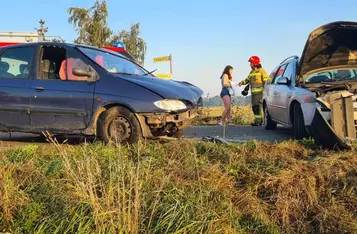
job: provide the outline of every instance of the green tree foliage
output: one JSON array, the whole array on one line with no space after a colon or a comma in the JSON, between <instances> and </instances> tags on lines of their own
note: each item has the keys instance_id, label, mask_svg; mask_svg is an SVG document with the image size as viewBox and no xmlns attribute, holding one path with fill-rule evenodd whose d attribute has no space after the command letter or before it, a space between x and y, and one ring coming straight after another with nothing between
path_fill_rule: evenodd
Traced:
<instances>
[{"instance_id":1,"label":"green tree foliage","mask_svg":"<svg viewBox=\"0 0 357 234\"><path fill-rule=\"evenodd\" d=\"M130 30L122 30L117 34L113 34L113 31L109 28L107 23L108 11L107 4L105 0L102 1L96 0L95 5L88 9L82 8L69 8L68 11L69 17L68 22L72 24L78 34L78 37L75 41L75 43L92 45L98 47L110 45L117 41L121 41L124 42L129 53L132 54L139 64L143 64L144 62L147 47L145 41L139 37L140 31L140 23L132 24Z\"/></svg>"},{"instance_id":2,"label":"green tree foliage","mask_svg":"<svg viewBox=\"0 0 357 234\"><path fill-rule=\"evenodd\" d=\"M112 32L107 24L108 10L106 1L104 0L101 2L98 0L93 4L95 5L88 9L80 8L69 8L68 11L69 16L68 22L72 24L78 34L78 37L75 41L75 43L87 44L100 47L107 44L110 39Z\"/></svg>"},{"instance_id":3,"label":"green tree foliage","mask_svg":"<svg viewBox=\"0 0 357 234\"><path fill-rule=\"evenodd\" d=\"M129 52L136 60L139 64L143 64L144 62L147 47L146 43L143 39L139 37L140 31L140 25L141 24L137 23L136 24L132 24L129 31L125 30L120 31L118 34L113 36L111 43L112 44L117 41L121 41L125 43L126 47L126 48Z\"/></svg>"}]
</instances>

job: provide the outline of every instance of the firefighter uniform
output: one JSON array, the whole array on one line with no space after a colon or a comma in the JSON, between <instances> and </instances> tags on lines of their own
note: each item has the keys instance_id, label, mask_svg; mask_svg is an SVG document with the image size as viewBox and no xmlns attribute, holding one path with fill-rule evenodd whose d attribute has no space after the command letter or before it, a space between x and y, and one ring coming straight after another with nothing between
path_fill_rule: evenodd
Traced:
<instances>
[{"instance_id":1,"label":"firefighter uniform","mask_svg":"<svg viewBox=\"0 0 357 234\"><path fill-rule=\"evenodd\" d=\"M262 113L263 115L262 101L261 103L263 93L264 85L268 80L269 78L264 68L260 67L261 68L254 67L251 71L248 76L245 80L241 82L242 85L246 85L249 84L251 89L251 96L252 108L255 118L254 123L251 125L262 125L263 119Z\"/></svg>"}]
</instances>

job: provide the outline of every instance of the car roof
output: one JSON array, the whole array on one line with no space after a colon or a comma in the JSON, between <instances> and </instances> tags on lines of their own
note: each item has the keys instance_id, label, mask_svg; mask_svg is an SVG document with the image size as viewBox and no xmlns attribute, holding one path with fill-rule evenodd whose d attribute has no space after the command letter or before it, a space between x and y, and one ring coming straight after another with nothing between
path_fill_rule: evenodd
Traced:
<instances>
[{"instance_id":1,"label":"car roof","mask_svg":"<svg viewBox=\"0 0 357 234\"><path fill-rule=\"evenodd\" d=\"M1 47L0 48L9 48L24 47L31 46L46 45L55 46L70 47L75 48L73 47L79 46L93 49L100 50L104 52L107 52L107 50L94 46L83 44L67 43L59 42L31 42L27 43L19 43L8 45Z\"/></svg>"},{"instance_id":2,"label":"car roof","mask_svg":"<svg viewBox=\"0 0 357 234\"><path fill-rule=\"evenodd\" d=\"M125 58L127 58L121 54L111 50L94 46L92 46L84 44L69 43L57 42L30 42L28 43L18 43L4 46L0 47L0 51L10 48L18 48L23 47L45 45L50 46L69 47L74 48L78 46L87 48L92 49L98 50L102 52L108 53Z\"/></svg>"},{"instance_id":3,"label":"car roof","mask_svg":"<svg viewBox=\"0 0 357 234\"><path fill-rule=\"evenodd\" d=\"M279 65L282 65L287 63L291 61L292 60L299 60L299 57L296 55L292 55L294 56L290 56L283 60Z\"/></svg>"}]
</instances>

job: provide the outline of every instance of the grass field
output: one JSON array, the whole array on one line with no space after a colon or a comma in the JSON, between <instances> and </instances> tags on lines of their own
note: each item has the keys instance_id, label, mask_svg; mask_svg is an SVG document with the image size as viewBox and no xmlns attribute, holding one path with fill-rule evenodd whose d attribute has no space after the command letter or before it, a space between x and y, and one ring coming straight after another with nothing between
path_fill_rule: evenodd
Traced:
<instances>
[{"instance_id":1,"label":"grass field","mask_svg":"<svg viewBox=\"0 0 357 234\"><path fill-rule=\"evenodd\" d=\"M31 145L26 147L0 151L0 232L21 233L357 233L357 164L356 149L348 152L333 152L309 149L293 141L276 144L251 141L245 144L229 145L217 145L210 143L181 141L164 144L154 143L145 143L130 147L94 145L71 146L54 144L40 147Z\"/></svg>"},{"instance_id":2,"label":"grass field","mask_svg":"<svg viewBox=\"0 0 357 234\"><path fill-rule=\"evenodd\" d=\"M203 107L203 110L201 116L194 121L193 125L215 125L220 118L224 109L223 105L218 107ZM245 125L249 124L254 120L254 116L250 106L233 106L232 109L232 122L237 125Z\"/></svg>"}]
</instances>

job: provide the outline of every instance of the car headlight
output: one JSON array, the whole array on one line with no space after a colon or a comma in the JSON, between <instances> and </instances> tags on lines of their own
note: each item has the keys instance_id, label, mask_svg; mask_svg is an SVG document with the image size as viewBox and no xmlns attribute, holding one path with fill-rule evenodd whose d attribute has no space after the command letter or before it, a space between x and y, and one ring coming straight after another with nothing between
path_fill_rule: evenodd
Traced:
<instances>
[{"instance_id":1,"label":"car headlight","mask_svg":"<svg viewBox=\"0 0 357 234\"><path fill-rule=\"evenodd\" d=\"M182 101L178 100L162 100L154 102L154 105L159 108L168 111L177 111L182 110L187 108L187 107Z\"/></svg>"}]
</instances>

